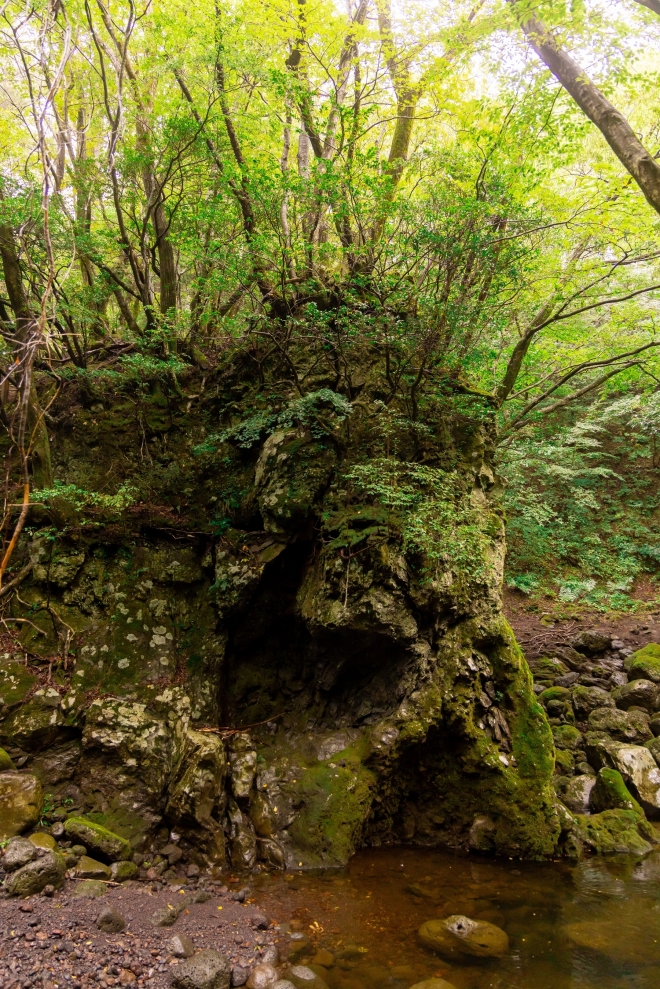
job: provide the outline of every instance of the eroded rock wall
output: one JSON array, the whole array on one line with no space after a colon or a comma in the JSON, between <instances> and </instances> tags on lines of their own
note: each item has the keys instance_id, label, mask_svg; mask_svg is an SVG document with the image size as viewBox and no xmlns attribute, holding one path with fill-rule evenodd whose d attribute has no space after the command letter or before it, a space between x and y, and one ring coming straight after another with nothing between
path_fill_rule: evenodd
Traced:
<instances>
[{"instance_id":1,"label":"eroded rock wall","mask_svg":"<svg viewBox=\"0 0 660 989\"><path fill-rule=\"evenodd\" d=\"M180 396L152 402L134 430L128 406L80 399L61 412L53 443L57 474L69 488L34 517L13 572L31 562L31 571L4 608L9 627L16 631L0 660L0 740L21 768L41 780L50 818L82 812L141 846L162 826L177 830L191 854L250 868L258 859L277 866L341 865L359 845L387 842L437 843L522 856L551 855L560 831L551 784L555 749L544 711L536 701L528 668L501 611L500 588L504 538L485 415L453 415L447 402L428 405L423 432L415 426L409 440L416 467L412 472L401 455L383 457L373 426L386 407L366 380L358 400L337 410L322 391L307 402L315 415L286 413L279 428L242 428L235 384L220 383L195 405ZM70 487L99 490L104 471L116 485L147 475L150 494L122 511L73 506ZM217 421L235 424L218 435Z\"/></svg>"}]
</instances>

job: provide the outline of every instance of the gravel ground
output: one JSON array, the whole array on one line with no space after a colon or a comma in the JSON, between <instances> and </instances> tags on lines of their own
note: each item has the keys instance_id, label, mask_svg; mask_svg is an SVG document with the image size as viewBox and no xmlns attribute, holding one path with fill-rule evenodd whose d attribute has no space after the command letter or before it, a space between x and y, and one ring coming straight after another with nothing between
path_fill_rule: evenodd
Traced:
<instances>
[{"instance_id":1,"label":"gravel ground","mask_svg":"<svg viewBox=\"0 0 660 989\"><path fill-rule=\"evenodd\" d=\"M226 955L233 965L233 983L240 983L270 945L276 944L285 955L287 940L251 899L248 889L233 893L240 888L202 879L194 883L128 882L120 886L107 886L105 894L99 898L75 897L77 883L68 879L63 889L50 897L38 896L0 901L0 989L47 989L140 985L156 988L170 986L171 968L179 962L172 952L172 936L183 933L192 939L196 951L210 947ZM96 928L97 917L108 907L120 913L127 925L121 933L107 933ZM180 911L172 926L155 926L153 915L171 913ZM234 895L245 895L245 902L236 902Z\"/></svg>"}]
</instances>

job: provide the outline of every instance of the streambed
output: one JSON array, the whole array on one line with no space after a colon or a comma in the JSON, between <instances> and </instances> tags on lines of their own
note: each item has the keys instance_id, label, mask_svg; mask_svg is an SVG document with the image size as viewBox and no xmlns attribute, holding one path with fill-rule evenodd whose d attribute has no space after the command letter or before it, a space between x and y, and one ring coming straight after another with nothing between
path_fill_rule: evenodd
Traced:
<instances>
[{"instance_id":1,"label":"streambed","mask_svg":"<svg viewBox=\"0 0 660 989\"><path fill-rule=\"evenodd\" d=\"M620 856L589 858L577 864L502 861L456 856L440 850L385 848L360 852L344 871L260 876L254 886L256 898L292 934L299 964L314 964L314 958L327 962L316 970L332 989L404 989L433 976L443 978L459 989L657 989L660 985L660 851L642 860ZM510 953L501 960L449 962L418 944L417 930L424 921L457 913L503 926L510 939Z\"/></svg>"}]
</instances>

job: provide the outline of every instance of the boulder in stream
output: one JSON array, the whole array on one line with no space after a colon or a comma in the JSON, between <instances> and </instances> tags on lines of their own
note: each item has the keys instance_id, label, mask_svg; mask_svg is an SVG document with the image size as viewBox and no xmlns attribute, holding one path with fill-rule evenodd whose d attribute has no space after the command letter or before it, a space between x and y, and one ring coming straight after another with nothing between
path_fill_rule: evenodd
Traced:
<instances>
[{"instance_id":1,"label":"boulder in stream","mask_svg":"<svg viewBox=\"0 0 660 989\"><path fill-rule=\"evenodd\" d=\"M446 918L427 921L421 926L418 933L421 943L445 957L452 958L462 956L485 957L501 957L509 951L509 940L507 934L500 928L486 921L474 920L462 915L452 915Z\"/></svg>"}]
</instances>

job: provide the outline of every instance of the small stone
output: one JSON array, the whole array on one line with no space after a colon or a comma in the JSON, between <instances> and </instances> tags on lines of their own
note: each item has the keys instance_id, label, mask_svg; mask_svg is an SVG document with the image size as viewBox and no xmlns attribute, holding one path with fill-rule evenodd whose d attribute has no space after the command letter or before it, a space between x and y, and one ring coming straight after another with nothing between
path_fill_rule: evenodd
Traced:
<instances>
[{"instance_id":1,"label":"small stone","mask_svg":"<svg viewBox=\"0 0 660 989\"><path fill-rule=\"evenodd\" d=\"M55 892L55 886L51 884L48 884L42 889L41 894L43 896L49 898L53 896Z\"/></svg>"},{"instance_id":2,"label":"small stone","mask_svg":"<svg viewBox=\"0 0 660 989\"><path fill-rule=\"evenodd\" d=\"M252 970L246 984L248 989L265 989L278 979L277 969L271 964L260 962Z\"/></svg>"},{"instance_id":3,"label":"small stone","mask_svg":"<svg viewBox=\"0 0 660 989\"><path fill-rule=\"evenodd\" d=\"M246 984L249 974L248 969L238 965L233 965L231 972L231 987L239 987Z\"/></svg>"},{"instance_id":4,"label":"small stone","mask_svg":"<svg viewBox=\"0 0 660 989\"><path fill-rule=\"evenodd\" d=\"M509 951L509 940L507 934L500 928L485 921L474 920L462 915L453 915L443 919L427 921L419 930L419 937L422 943L446 957L453 958L467 955L477 957L501 957Z\"/></svg>"},{"instance_id":5,"label":"small stone","mask_svg":"<svg viewBox=\"0 0 660 989\"><path fill-rule=\"evenodd\" d=\"M121 882L136 878L139 872L137 865L132 861L122 861L113 863L110 868L111 877L114 882Z\"/></svg>"},{"instance_id":6,"label":"small stone","mask_svg":"<svg viewBox=\"0 0 660 989\"><path fill-rule=\"evenodd\" d=\"M82 856L79 860L76 870L76 876L80 878L95 879L111 879L111 871L108 866L87 856Z\"/></svg>"},{"instance_id":7,"label":"small stone","mask_svg":"<svg viewBox=\"0 0 660 989\"><path fill-rule=\"evenodd\" d=\"M325 948L321 948L316 953L312 959L312 963L327 968L333 967L335 963L335 959L333 954Z\"/></svg>"},{"instance_id":8,"label":"small stone","mask_svg":"<svg viewBox=\"0 0 660 989\"><path fill-rule=\"evenodd\" d=\"M185 934L175 934L170 941L169 951L174 957L181 958L188 958L192 956L195 950L193 942L191 938Z\"/></svg>"},{"instance_id":9,"label":"small stone","mask_svg":"<svg viewBox=\"0 0 660 989\"><path fill-rule=\"evenodd\" d=\"M594 777L597 775L596 771L587 761L582 761L577 763L575 767L576 772L580 775L585 775Z\"/></svg>"},{"instance_id":10,"label":"small stone","mask_svg":"<svg viewBox=\"0 0 660 989\"><path fill-rule=\"evenodd\" d=\"M279 979L274 983L272 984L271 989L296 989L296 988L291 981L284 979Z\"/></svg>"},{"instance_id":11,"label":"small stone","mask_svg":"<svg viewBox=\"0 0 660 989\"><path fill-rule=\"evenodd\" d=\"M625 643L622 639L614 638L611 643L611 648L616 651L619 651L625 648Z\"/></svg>"},{"instance_id":12,"label":"small stone","mask_svg":"<svg viewBox=\"0 0 660 989\"><path fill-rule=\"evenodd\" d=\"M110 907L106 907L101 911L96 920L96 925L98 929L108 933L119 933L125 930L127 924L125 918L116 910Z\"/></svg>"},{"instance_id":13,"label":"small stone","mask_svg":"<svg viewBox=\"0 0 660 989\"><path fill-rule=\"evenodd\" d=\"M56 849L57 843L52 835L42 832L38 832L29 836L28 840L36 847L52 850Z\"/></svg>"},{"instance_id":14,"label":"small stone","mask_svg":"<svg viewBox=\"0 0 660 989\"><path fill-rule=\"evenodd\" d=\"M62 823L58 821L51 826L50 832L55 839L60 840L64 835L64 827Z\"/></svg>"},{"instance_id":15,"label":"small stone","mask_svg":"<svg viewBox=\"0 0 660 989\"><path fill-rule=\"evenodd\" d=\"M137 982L137 977L134 972L129 969L121 968L119 975L119 985L129 985Z\"/></svg>"},{"instance_id":16,"label":"small stone","mask_svg":"<svg viewBox=\"0 0 660 989\"><path fill-rule=\"evenodd\" d=\"M276 967L280 964L280 955L277 945L269 945L264 949L259 958L259 963L269 964Z\"/></svg>"},{"instance_id":17,"label":"small stone","mask_svg":"<svg viewBox=\"0 0 660 989\"><path fill-rule=\"evenodd\" d=\"M556 749L576 750L582 746L582 735L574 726L567 724L552 727L552 733Z\"/></svg>"},{"instance_id":18,"label":"small stone","mask_svg":"<svg viewBox=\"0 0 660 989\"><path fill-rule=\"evenodd\" d=\"M287 975L289 981L294 985L295 989L327 989L327 983L315 972L307 966L297 965L290 969Z\"/></svg>"},{"instance_id":19,"label":"small stone","mask_svg":"<svg viewBox=\"0 0 660 989\"><path fill-rule=\"evenodd\" d=\"M257 929L266 930L269 925L266 915L260 912L256 912L252 914L251 920L252 926Z\"/></svg>"},{"instance_id":20,"label":"small stone","mask_svg":"<svg viewBox=\"0 0 660 989\"><path fill-rule=\"evenodd\" d=\"M572 671L554 679L554 686L564 687L568 688L577 683L580 674L578 672Z\"/></svg>"},{"instance_id":21,"label":"small stone","mask_svg":"<svg viewBox=\"0 0 660 989\"><path fill-rule=\"evenodd\" d=\"M35 859L37 856L36 846L27 839L21 838L13 838L5 849L4 854L1 860L2 865L6 872L12 872L22 867Z\"/></svg>"},{"instance_id":22,"label":"small stone","mask_svg":"<svg viewBox=\"0 0 660 989\"><path fill-rule=\"evenodd\" d=\"M441 978L431 978L414 984L410 989L455 989L454 985Z\"/></svg>"},{"instance_id":23,"label":"small stone","mask_svg":"<svg viewBox=\"0 0 660 989\"><path fill-rule=\"evenodd\" d=\"M199 878L200 874L200 869L198 865L191 863L186 870L186 874L187 878L192 879Z\"/></svg>"},{"instance_id":24,"label":"small stone","mask_svg":"<svg viewBox=\"0 0 660 989\"><path fill-rule=\"evenodd\" d=\"M71 847L70 852L74 855L79 858L83 856L87 855L87 849L82 845L76 844Z\"/></svg>"},{"instance_id":25,"label":"small stone","mask_svg":"<svg viewBox=\"0 0 660 989\"><path fill-rule=\"evenodd\" d=\"M230 966L225 956L214 950L204 950L181 962L172 970L171 985L176 989L229 989L231 978Z\"/></svg>"},{"instance_id":26,"label":"small stone","mask_svg":"<svg viewBox=\"0 0 660 989\"><path fill-rule=\"evenodd\" d=\"M627 674L623 671L615 671L610 677L610 682L612 689L614 689L623 686L628 683L628 678Z\"/></svg>"}]
</instances>

